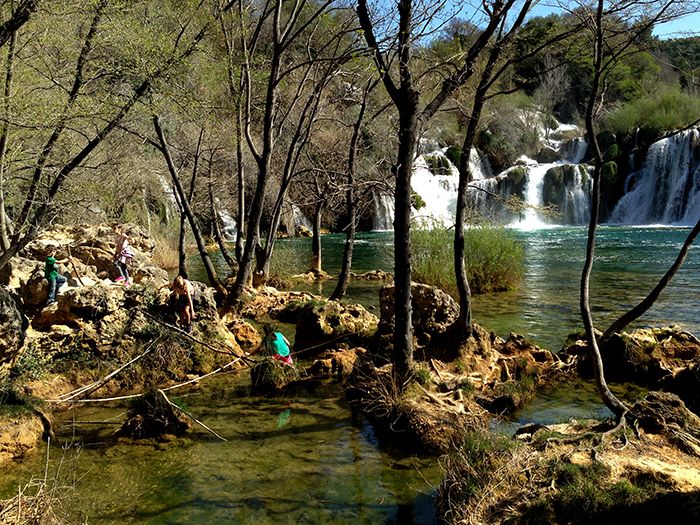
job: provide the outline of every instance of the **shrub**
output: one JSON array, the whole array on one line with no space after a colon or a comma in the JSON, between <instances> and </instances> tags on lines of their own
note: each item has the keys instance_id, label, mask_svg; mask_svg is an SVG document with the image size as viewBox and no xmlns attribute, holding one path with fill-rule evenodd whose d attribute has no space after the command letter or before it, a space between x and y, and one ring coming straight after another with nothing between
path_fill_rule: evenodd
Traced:
<instances>
[{"instance_id":1,"label":"shrub","mask_svg":"<svg viewBox=\"0 0 700 525\"><path fill-rule=\"evenodd\" d=\"M280 279L305 272L309 270L310 262L310 244L306 238L302 241L295 239L278 241L275 244L270 261L270 270L269 275Z\"/></svg>"},{"instance_id":2,"label":"shrub","mask_svg":"<svg viewBox=\"0 0 700 525\"><path fill-rule=\"evenodd\" d=\"M609 115L606 120L606 127L611 131L618 134L633 134L637 128L657 136L666 131L679 129L689 124L690 120L700 113L700 98L678 91L670 90L663 93L637 99L623 105Z\"/></svg>"},{"instance_id":3,"label":"shrub","mask_svg":"<svg viewBox=\"0 0 700 525\"><path fill-rule=\"evenodd\" d=\"M518 284L523 274L524 250L512 232L502 227L490 226L473 228L466 231L465 248L467 275L472 293L486 293L512 289ZM412 237L413 278L418 282L439 287L454 297L458 296L454 274L453 251L453 232L443 227L439 227L432 230L413 230Z\"/></svg>"}]
</instances>

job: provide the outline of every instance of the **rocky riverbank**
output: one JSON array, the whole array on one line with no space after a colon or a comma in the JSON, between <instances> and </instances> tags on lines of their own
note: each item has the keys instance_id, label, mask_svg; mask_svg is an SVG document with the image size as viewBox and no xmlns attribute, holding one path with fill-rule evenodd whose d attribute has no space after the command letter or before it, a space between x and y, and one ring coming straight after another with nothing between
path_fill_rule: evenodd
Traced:
<instances>
[{"instance_id":1,"label":"rocky riverbank","mask_svg":"<svg viewBox=\"0 0 700 525\"><path fill-rule=\"evenodd\" d=\"M24 455L51 431L50 413L83 397L105 397L149 390L138 411L135 404L121 433L139 437L186 431L191 422L159 388L192 380L221 367L250 365L254 389L261 392L294 394L295 390L325 380L341 381L353 405L373 421L379 435L407 451L448 457L449 467L439 498L440 513L447 522L494 523L536 522L544 515L547 522L577 522L581 508L593 509L584 516L617 519L625 509L641 513L655 502L691 501L700 489L695 470L700 452L700 421L686 406L697 412L700 341L677 327L642 330L614 336L601 344L609 378L678 394L679 398L654 395L631 411L629 426L619 429L597 422L570 422L565 425L525 428L515 437L499 437L488 431L492 420L517 411L541 387L591 375L586 343L573 336L559 354L540 348L515 333L504 339L475 324L472 338L460 345L449 333L460 308L441 289L413 284L414 368L412 380L398 389L392 372L393 284L380 289L380 317L358 305L329 301L305 292L248 289L240 309L223 311L216 303L212 288L194 282L196 319L191 335L176 328L173 299L160 285L167 282L167 273L152 263L153 243L136 226L129 229L136 252L132 272L134 285L128 288L112 280L113 233L107 226L53 227L18 256L1 276L0 301L0 381L2 389L0 424L0 462ZM274 321L294 327L293 368L285 368L269 356L258 354L262 340L258 325ZM43 279L43 261L50 248L56 248L59 260L70 255L67 286L61 289L54 304L46 306L46 283ZM165 425L150 425L154 414L169 414Z\"/></svg>"}]
</instances>

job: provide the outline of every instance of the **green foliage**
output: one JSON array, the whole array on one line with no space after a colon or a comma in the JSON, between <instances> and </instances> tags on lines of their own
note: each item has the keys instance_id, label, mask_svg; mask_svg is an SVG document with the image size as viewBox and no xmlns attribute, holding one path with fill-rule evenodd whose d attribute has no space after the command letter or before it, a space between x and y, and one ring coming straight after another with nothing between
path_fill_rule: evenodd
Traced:
<instances>
[{"instance_id":1,"label":"green foliage","mask_svg":"<svg viewBox=\"0 0 700 525\"><path fill-rule=\"evenodd\" d=\"M517 442L511 438L489 432L485 430L473 430L465 433L461 446L458 452L458 461L462 468L463 482L459 495L460 499L468 499L479 494L483 487L487 485L493 471L504 458L518 446Z\"/></svg>"},{"instance_id":2,"label":"green foliage","mask_svg":"<svg viewBox=\"0 0 700 525\"><path fill-rule=\"evenodd\" d=\"M623 105L609 115L605 121L606 128L615 133L622 134L633 134L638 128L653 135L660 135L665 131L679 129L689 124L700 115L700 97L693 96L676 90L668 90L662 93L637 99Z\"/></svg>"},{"instance_id":3,"label":"green foliage","mask_svg":"<svg viewBox=\"0 0 700 525\"><path fill-rule=\"evenodd\" d=\"M41 378L48 370L51 365L51 360L42 349L42 348L34 344L30 344L20 355L18 359L15 363L10 372L10 378L21 378L24 380L32 380Z\"/></svg>"},{"instance_id":4,"label":"green foliage","mask_svg":"<svg viewBox=\"0 0 700 525\"><path fill-rule=\"evenodd\" d=\"M424 364L419 364L414 367L413 373L413 377L416 382L422 386L429 384L432 379L432 375L428 366Z\"/></svg>"},{"instance_id":5,"label":"green foliage","mask_svg":"<svg viewBox=\"0 0 700 525\"><path fill-rule=\"evenodd\" d=\"M460 162L461 158L461 147L457 146L449 146L445 152L445 156L451 161L454 166L459 167Z\"/></svg>"},{"instance_id":6,"label":"green foliage","mask_svg":"<svg viewBox=\"0 0 700 525\"><path fill-rule=\"evenodd\" d=\"M473 293L486 293L514 289L523 276L524 250L512 232L502 227L494 226L473 227L465 231L465 256L468 281ZM441 288L455 298L457 294L453 258L453 232L443 227L439 227L432 230L413 230L412 238L413 277L416 281Z\"/></svg>"},{"instance_id":7,"label":"green foliage","mask_svg":"<svg viewBox=\"0 0 700 525\"><path fill-rule=\"evenodd\" d=\"M450 175L450 164L448 158L443 155L434 154L436 155L424 155L423 158L430 172L434 175Z\"/></svg>"},{"instance_id":8,"label":"green foliage","mask_svg":"<svg viewBox=\"0 0 700 525\"><path fill-rule=\"evenodd\" d=\"M426 206L426 204L422 197L418 193L413 190L411 192L411 205L414 209L418 211Z\"/></svg>"},{"instance_id":9,"label":"green foliage","mask_svg":"<svg viewBox=\"0 0 700 525\"><path fill-rule=\"evenodd\" d=\"M594 461L587 465L580 465L554 459L549 462L546 476L552 480L552 485L558 489L551 497L543 496L526 507L524 519L548 516L550 520L560 523L579 522L582 514L593 520L595 516L612 518L616 515L622 517L625 513L625 509L653 498L663 487L654 480L645 478L637 479L623 479L614 483L609 483L610 469L599 462Z\"/></svg>"}]
</instances>

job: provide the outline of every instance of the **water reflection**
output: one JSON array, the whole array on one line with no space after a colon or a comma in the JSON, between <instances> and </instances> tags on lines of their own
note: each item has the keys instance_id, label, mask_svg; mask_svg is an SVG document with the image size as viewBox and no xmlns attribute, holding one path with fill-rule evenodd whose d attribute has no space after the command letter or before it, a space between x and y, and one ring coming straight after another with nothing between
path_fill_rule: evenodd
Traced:
<instances>
[{"instance_id":1,"label":"water reflection","mask_svg":"<svg viewBox=\"0 0 700 525\"><path fill-rule=\"evenodd\" d=\"M70 523L87 520L92 524L300 523L434 523L433 490L423 478L439 483L440 472L435 461L391 455L379 449L369 424L352 425L349 407L337 385L292 399L240 396L241 386L248 380L229 377L215 380L198 395L187 397L187 405L197 417L229 440L223 443L197 427L185 438L164 444L146 442L134 445L116 441L109 435L113 429L93 430L88 434L68 423L58 428L59 443L81 440L84 445L79 454L64 470L79 481L70 496ZM42 457L38 455L15 468L6 469L0 482L0 498L11 494L32 475L43 472ZM103 420L114 415L115 409L90 408L76 413L77 420ZM54 445L52 453L57 459L61 456L61 448Z\"/></svg>"}]
</instances>

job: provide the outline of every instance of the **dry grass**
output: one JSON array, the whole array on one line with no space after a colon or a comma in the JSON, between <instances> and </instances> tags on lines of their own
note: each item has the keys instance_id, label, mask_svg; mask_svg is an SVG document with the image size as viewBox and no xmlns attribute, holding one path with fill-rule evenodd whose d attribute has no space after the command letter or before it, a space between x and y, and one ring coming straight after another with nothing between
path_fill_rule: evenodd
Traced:
<instances>
[{"instance_id":1,"label":"dry grass","mask_svg":"<svg viewBox=\"0 0 700 525\"><path fill-rule=\"evenodd\" d=\"M59 525L66 522L57 516L55 510L57 506L58 499L53 488L49 488L44 480L32 480L26 485L18 489L18 494L9 500L0 501L0 525Z\"/></svg>"},{"instance_id":2,"label":"dry grass","mask_svg":"<svg viewBox=\"0 0 700 525\"><path fill-rule=\"evenodd\" d=\"M152 259L153 263L162 268L168 270L178 268L179 262L179 256L177 248L165 237L159 236L155 236L155 247Z\"/></svg>"}]
</instances>

